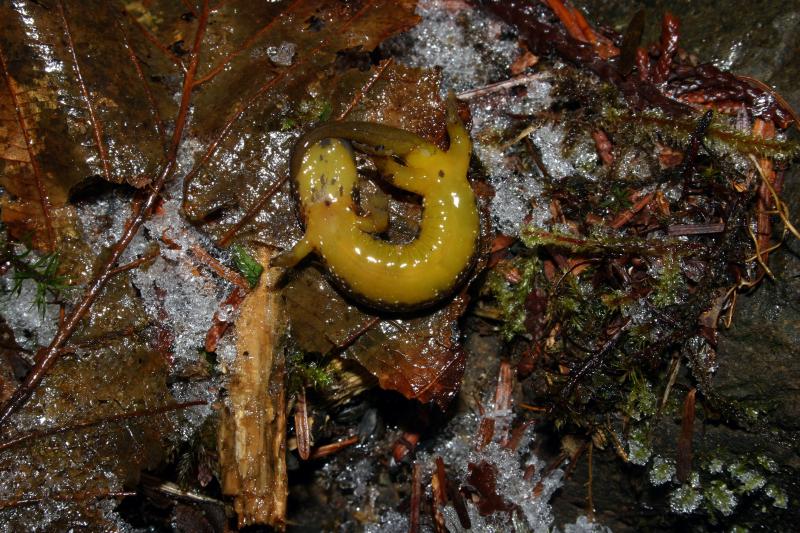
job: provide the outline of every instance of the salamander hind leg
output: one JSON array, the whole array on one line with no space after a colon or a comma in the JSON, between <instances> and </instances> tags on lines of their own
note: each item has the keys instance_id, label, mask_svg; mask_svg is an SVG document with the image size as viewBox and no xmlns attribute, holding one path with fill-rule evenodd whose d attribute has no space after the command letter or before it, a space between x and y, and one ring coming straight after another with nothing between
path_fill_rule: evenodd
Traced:
<instances>
[{"instance_id":1,"label":"salamander hind leg","mask_svg":"<svg viewBox=\"0 0 800 533\"><path fill-rule=\"evenodd\" d=\"M368 182L366 183L373 189L368 192L365 188L365 181L362 181L359 185L360 197L358 204L360 211L359 215L355 218L355 223L361 231L374 234L386 232L389 228L389 196L381 191L374 185Z\"/></svg>"}]
</instances>

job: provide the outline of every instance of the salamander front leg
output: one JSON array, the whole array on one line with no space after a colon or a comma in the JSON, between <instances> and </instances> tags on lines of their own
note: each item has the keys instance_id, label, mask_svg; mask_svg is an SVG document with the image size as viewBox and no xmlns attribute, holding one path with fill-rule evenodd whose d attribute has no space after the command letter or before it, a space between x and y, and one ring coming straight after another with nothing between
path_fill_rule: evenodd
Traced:
<instances>
[{"instance_id":1,"label":"salamander front leg","mask_svg":"<svg viewBox=\"0 0 800 533\"><path fill-rule=\"evenodd\" d=\"M288 268L295 266L314 250L312 246L306 238L304 237L289 250L282 253L272 258L270 265L272 266Z\"/></svg>"}]
</instances>

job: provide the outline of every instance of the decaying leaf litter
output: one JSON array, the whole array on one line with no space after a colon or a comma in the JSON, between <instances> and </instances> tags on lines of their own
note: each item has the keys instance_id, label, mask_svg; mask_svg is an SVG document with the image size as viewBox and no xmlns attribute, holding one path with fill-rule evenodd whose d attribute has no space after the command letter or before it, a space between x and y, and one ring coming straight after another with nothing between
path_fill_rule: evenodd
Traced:
<instances>
[{"instance_id":1,"label":"decaying leaf litter","mask_svg":"<svg viewBox=\"0 0 800 533\"><path fill-rule=\"evenodd\" d=\"M378 3L343 6L302 2L257 8L248 4L95 6L96 18L80 17L83 7L54 2L52 6L17 2L4 7L3 19L18 21L3 38L5 152L3 219L11 237L6 252L21 258L31 246L44 258L58 249L59 273L73 289L46 291L45 313L29 308L43 279L23 281L16 308L22 316L6 317L16 338L16 366L29 366L57 324L72 335L42 354L57 362L24 408L10 415L4 470L19 473L3 496L10 520L54 528L79 520L114 521L112 496L131 490L165 492L169 469L137 480L140 470L163 463L158 442L168 441L166 464L178 464L191 490L177 491L200 507L217 505L198 496L203 487L214 492L217 455L204 418L219 409L220 387L235 366L237 331L225 333L248 289L225 247L235 242L253 253L264 246L284 247L300 235L283 166L297 131L314 123L346 116L394 124L442 142L438 73L412 68L443 62L444 87L458 90L471 105L478 175L485 174L496 192L489 211L499 232L482 295L473 312L514 340L502 350L533 377L523 383L565 434L592 438L573 451L618 447L629 461L647 442L655 385L667 369L669 387L698 386L713 410L730 409L724 416L740 420L735 409L716 398L707 381L717 315L685 345L686 359L674 350L706 309L721 315L731 295L720 290L760 275L745 220L758 178L745 155L793 157L791 144L759 141L734 130L741 122L714 122L701 130L699 116L683 118L644 113L629 117L600 61L591 65L607 86L569 65L539 65L515 89L469 91L509 77L509 65L522 54L513 29L466 5L426 5L404 58L402 36L378 53L369 53L385 38L416 23L411 4L398 13ZM326 394L346 406L348 382L358 391L371 385L360 370L341 370L340 356L358 361L386 387L425 401L450 398L460 383L465 361L454 326L467 301L463 295L431 317L384 319L346 303L312 265L290 277L285 294L297 326L289 355L290 395L309 389L317 442L347 441L346 415L324 424ZM449 471L436 477L466 484L438 501L451 527L466 511L477 527L476 508L461 509L465 495L490 514L486 527L524 518L532 526L552 523L546 499L559 483L556 475L547 486L508 502L490 494L492 462L510 475L521 460L498 449L490 461L466 457L473 443L453 448L441 435L429 461L419 449L415 479L426 479L438 453ZM381 470L362 458L389 454L366 430L356 456L354 484L377 480ZM391 500L363 487L349 495L353 506L374 502L350 520L393 522L379 512ZM502 448L504 420L478 424L478 446ZM398 235L414 235L414 204L394 202ZM437 57L454 39L470 44L460 66ZM439 516L419 492L411 491L412 514L398 513L396 526L415 517L413 502ZM692 502L703 496L691 479L670 496ZM35 436L16 448L12 439L47 429L68 429L71 424L90 428ZM559 462L540 467L534 455L524 461L541 476L559 472ZM520 25L520 35L532 52L546 57L547 51ZM719 261L739 265L734 273L708 267L708 252ZM201 518L182 503L171 511L187 523ZM679 244L646 240L666 228ZM546 7L535 14L566 35ZM765 483L755 489L779 498L782 489ZM98 299L81 317L73 313L88 297ZM710 486L719 496L732 491L716 478ZM368 408L360 424L368 429L376 410ZM180 418L158 420L169 409L181 410ZM577 57L562 58L580 64L588 47L581 45ZM607 54L606 36L591 48ZM222 520L219 506L202 520ZM474 46L481 39L498 41L496 47ZM677 377L690 361L695 375ZM401 440L419 442L413 428ZM516 453L531 453L517 437ZM742 464L739 478L757 471ZM134 188L103 186L103 182L128 184ZM402 482L405 467L390 474ZM442 424L429 419L428 434ZM470 427L476 417L453 424ZM137 448L119 454L120 444ZM207 406L186 408L198 399Z\"/></svg>"}]
</instances>

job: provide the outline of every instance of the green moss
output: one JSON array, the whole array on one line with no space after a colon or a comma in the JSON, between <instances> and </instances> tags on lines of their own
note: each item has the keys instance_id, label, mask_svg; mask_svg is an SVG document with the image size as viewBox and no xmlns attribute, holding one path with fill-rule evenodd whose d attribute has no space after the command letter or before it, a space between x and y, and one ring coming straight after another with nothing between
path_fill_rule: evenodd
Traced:
<instances>
[{"instance_id":1,"label":"green moss","mask_svg":"<svg viewBox=\"0 0 800 533\"><path fill-rule=\"evenodd\" d=\"M759 455L756 459L759 465L769 472L774 473L778 471L778 464L772 459L764 455Z\"/></svg>"},{"instance_id":2,"label":"green moss","mask_svg":"<svg viewBox=\"0 0 800 533\"><path fill-rule=\"evenodd\" d=\"M731 515L737 504L737 500L734 494L725 483L719 480L713 480L708 486L704 493L706 499L713 509L725 516Z\"/></svg>"},{"instance_id":3,"label":"green moss","mask_svg":"<svg viewBox=\"0 0 800 533\"><path fill-rule=\"evenodd\" d=\"M657 399L649 382L634 372L631 378L632 387L629 393L624 412L636 421L655 415L657 407Z\"/></svg>"},{"instance_id":4,"label":"green moss","mask_svg":"<svg viewBox=\"0 0 800 533\"><path fill-rule=\"evenodd\" d=\"M237 268L240 271L252 289L257 285L258 280L264 269L262 265L257 262L243 247L235 243L232 247L232 257Z\"/></svg>"},{"instance_id":5,"label":"green moss","mask_svg":"<svg viewBox=\"0 0 800 533\"><path fill-rule=\"evenodd\" d=\"M766 495L772 499L774 507L782 509L787 509L788 505L788 498L786 492L781 488L774 485L767 485L765 489Z\"/></svg>"},{"instance_id":6,"label":"green moss","mask_svg":"<svg viewBox=\"0 0 800 533\"><path fill-rule=\"evenodd\" d=\"M653 291L651 297L653 304L661 308L680 303L683 295L686 291L686 285L680 267L680 263L675 254L668 253L663 256L660 269L656 277L656 283Z\"/></svg>"},{"instance_id":7,"label":"green moss","mask_svg":"<svg viewBox=\"0 0 800 533\"><path fill-rule=\"evenodd\" d=\"M318 121L325 122L329 120L332 114L333 110L331 103L327 101L323 102L323 103L318 116Z\"/></svg>"},{"instance_id":8,"label":"green moss","mask_svg":"<svg viewBox=\"0 0 800 533\"><path fill-rule=\"evenodd\" d=\"M689 485L684 485L675 489L670 495L670 506L673 512L679 514L689 514L694 512L703 501L703 497L701 493L693 487Z\"/></svg>"},{"instance_id":9,"label":"green moss","mask_svg":"<svg viewBox=\"0 0 800 533\"><path fill-rule=\"evenodd\" d=\"M280 127L280 131L289 131L295 128L296 126L296 121L293 119L288 117L284 117L281 122Z\"/></svg>"},{"instance_id":10,"label":"green moss","mask_svg":"<svg viewBox=\"0 0 800 533\"><path fill-rule=\"evenodd\" d=\"M716 474L721 474L724 469L724 464L719 458L715 458L707 463L706 468L709 473Z\"/></svg>"},{"instance_id":11,"label":"green moss","mask_svg":"<svg viewBox=\"0 0 800 533\"><path fill-rule=\"evenodd\" d=\"M536 285L536 278L541 272L541 262L535 257L519 256L509 262L503 264L489 273L485 287L485 292L495 300L500 311L500 316L503 322L501 330L503 336L506 340L510 340L516 335L526 333L525 320L527 315L525 305L526 299ZM520 281L512 283L506 273L513 270Z\"/></svg>"},{"instance_id":12,"label":"green moss","mask_svg":"<svg viewBox=\"0 0 800 533\"><path fill-rule=\"evenodd\" d=\"M674 144L682 146L687 144L696 129L699 116L692 118L671 118L658 111L650 111L637 114L611 106L603 108L602 122L608 130L620 132L633 136L635 140L643 141L645 137L665 139ZM751 154L761 157L768 157L783 161L793 160L800 155L800 145L794 142L774 139L763 139L735 129L715 118L706 130L706 145L719 154Z\"/></svg>"},{"instance_id":13,"label":"green moss","mask_svg":"<svg viewBox=\"0 0 800 533\"><path fill-rule=\"evenodd\" d=\"M333 375L316 361L308 361L305 355L297 350L287 355L286 360L288 389L290 393L294 393L304 387L309 387L320 390L329 389L333 383L334 379Z\"/></svg>"},{"instance_id":14,"label":"green moss","mask_svg":"<svg viewBox=\"0 0 800 533\"><path fill-rule=\"evenodd\" d=\"M628 439L628 457L630 462L639 465L645 465L651 457L653 450L646 428L640 427L636 427L630 431Z\"/></svg>"},{"instance_id":15,"label":"green moss","mask_svg":"<svg viewBox=\"0 0 800 533\"><path fill-rule=\"evenodd\" d=\"M737 462L729 465L728 470L731 476L741 484L738 491L745 493L751 493L763 487L766 483L765 477L757 470L751 467L744 462Z\"/></svg>"},{"instance_id":16,"label":"green moss","mask_svg":"<svg viewBox=\"0 0 800 533\"><path fill-rule=\"evenodd\" d=\"M325 122L329 120L332 115L333 109L331 102L320 98L312 100L304 100L300 102L298 108L301 120L304 122Z\"/></svg>"},{"instance_id":17,"label":"green moss","mask_svg":"<svg viewBox=\"0 0 800 533\"><path fill-rule=\"evenodd\" d=\"M67 279L60 274L60 256L58 252L40 255L34 252L29 245L15 245L6 240L4 228L0 227L3 236L0 242L0 263L10 265L13 269L10 288L4 290L3 297L16 298L21 294L23 284L28 280L35 284L36 292L33 304L44 317L48 296L57 299L64 290L68 289Z\"/></svg>"},{"instance_id":18,"label":"green moss","mask_svg":"<svg viewBox=\"0 0 800 533\"><path fill-rule=\"evenodd\" d=\"M649 472L649 481L655 486L661 485L672 480L676 473L676 467L672 459L666 459L660 456L655 456Z\"/></svg>"}]
</instances>

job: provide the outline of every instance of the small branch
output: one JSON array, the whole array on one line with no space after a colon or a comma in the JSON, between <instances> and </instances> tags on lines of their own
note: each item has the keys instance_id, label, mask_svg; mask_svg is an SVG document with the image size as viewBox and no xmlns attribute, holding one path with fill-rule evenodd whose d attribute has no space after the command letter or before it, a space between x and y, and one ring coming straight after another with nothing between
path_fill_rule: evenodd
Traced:
<instances>
[{"instance_id":1,"label":"small branch","mask_svg":"<svg viewBox=\"0 0 800 533\"><path fill-rule=\"evenodd\" d=\"M133 213L120 238L114 245L105 262L87 288L82 298L63 321L49 346L41 352L34 366L9 400L0 407L0 427L8 421L9 417L24 405L58 359L62 349L112 277L115 266L126 249L145 221L149 219L157 204L161 192L165 184L175 171L177 153L187 119L194 76L198 66L200 47L208 22L208 1L204 0L202 13L197 27L190 66L184 78L183 93L166 162L156 180L151 185L149 194L142 203L135 199Z\"/></svg>"},{"instance_id":2,"label":"small branch","mask_svg":"<svg viewBox=\"0 0 800 533\"><path fill-rule=\"evenodd\" d=\"M273 288L280 269L267 267L261 277L258 286L246 296L236 323L236 359L230 371L229 397L221 413L218 434L218 446L220 466L220 482L223 494L232 496L240 528L250 525L269 525L279 529L285 527L288 486L286 459L286 372L283 348L281 344L285 330L285 316L281 294ZM257 261L268 266L272 251L263 247L257 250Z\"/></svg>"},{"instance_id":3,"label":"small branch","mask_svg":"<svg viewBox=\"0 0 800 533\"><path fill-rule=\"evenodd\" d=\"M117 26L122 37L124 46L128 53L128 56L132 63L148 100L155 121L156 129L161 140L162 149L166 151L167 145L166 131L160 115L156 101L150 89L149 85L142 69L141 64L132 47L129 42L127 34L121 23L117 20Z\"/></svg>"},{"instance_id":4,"label":"small branch","mask_svg":"<svg viewBox=\"0 0 800 533\"><path fill-rule=\"evenodd\" d=\"M624 226L640 211L649 204L655 193L648 193L641 198L632 206L618 215L609 225L615 229L619 229Z\"/></svg>"},{"instance_id":5,"label":"small branch","mask_svg":"<svg viewBox=\"0 0 800 533\"><path fill-rule=\"evenodd\" d=\"M169 47L160 42L152 32L142 24L125 8L124 11L128 18L147 40L157 48L174 63L185 75L187 72L187 68L182 59L170 50Z\"/></svg>"},{"instance_id":6,"label":"small branch","mask_svg":"<svg viewBox=\"0 0 800 533\"><path fill-rule=\"evenodd\" d=\"M464 100L475 98L514 87L526 84L533 81L541 81L549 79L549 75L545 73L534 73L521 75L502 81L490 84L483 87L468 90L461 93L457 94L457 98Z\"/></svg>"},{"instance_id":7,"label":"small branch","mask_svg":"<svg viewBox=\"0 0 800 533\"><path fill-rule=\"evenodd\" d=\"M214 313L212 321L212 325L207 332L205 340L204 347L207 352L215 352L219 341L231 323L229 319L221 320L219 310ZM222 305L237 309L243 301L248 292L237 286L233 290L228 296Z\"/></svg>"},{"instance_id":8,"label":"small branch","mask_svg":"<svg viewBox=\"0 0 800 533\"><path fill-rule=\"evenodd\" d=\"M106 423L111 423L141 417L153 416L169 412L206 404L208 403L200 399L188 402L166 405L161 407L144 409L113 415L103 417L93 420L81 422L65 426L26 434L0 443L0 451L8 449L30 441L39 439L66 432L78 430L100 425Z\"/></svg>"},{"instance_id":9,"label":"small branch","mask_svg":"<svg viewBox=\"0 0 800 533\"><path fill-rule=\"evenodd\" d=\"M288 174L282 177L265 192L247 211L242 218L224 233L216 243L217 246L224 248L228 246L235 235L249 222L257 215L266 204L282 187L288 180Z\"/></svg>"},{"instance_id":10,"label":"small branch","mask_svg":"<svg viewBox=\"0 0 800 533\"><path fill-rule=\"evenodd\" d=\"M159 254L158 255L158 251L147 255L132 261L126 264L117 267L111 270L110 275L115 276L125 271L132 270L157 258Z\"/></svg>"},{"instance_id":11,"label":"small branch","mask_svg":"<svg viewBox=\"0 0 800 533\"><path fill-rule=\"evenodd\" d=\"M224 70L230 62L252 46L255 42L271 29L274 24L283 16L287 15L299 2L296 0L292 4L262 27L250 37L238 48L226 56L215 66L210 69L208 73L199 78L195 82L195 87L207 82L211 80ZM213 7L215 11L219 8L219 4Z\"/></svg>"},{"instance_id":12,"label":"small branch","mask_svg":"<svg viewBox=\"0 0 800 533\"><path fill-rule=\"evenodd\" d=\"M352 111L369 91L372 87L383 75L386 70L393 62L393 58L390 58L381 62L376 73L368 81L356 94L348 106L335 120L342 120Z\"/></svg>"},{"instance_id":13,"label":"small branch","mask_svg":"<svg viewBox=\"0 0 800 533\"><path fill-rule=\"evenodd\" d=\"M422 490L421 483L421 466L419 463L415 462L412 469L411 490L411 496L409 524L409 533L419 533L420 529L420 517L421 495Z\"/></svg>"},{"instance_id":14,"label":"small branch","mask_svg":"<svg viewBox=\"0 0 800 533\"><path fill-rule=\"evenodd\" d=\"M691 235L714 234L724 232L726 225L723 223L713 223L709 224L676 224L668 226L668 235L673 236Z\"/></svg>"},{"instance_id":15,"label":"small branch","mask_svg":"<svg viewBox=\"0 0 800 533\"><path fill-rule=\"evenodd\" d=\"M358 443L359 439L358 435L354 435L352 436L333 443L317 447L310 453L309 459L312 460L319 459L338 452L345 448Z\"/></svg>"},{"instance_id":16,"label":"small branch","mask_svg":"<svg viewBox=\"0 0 800 533\"><path fill-rule=\"evenodd\" d=\"M198 260L210 268L221 277L236 286L246 291L250 291L250 285L241 275L222 264L212 256L203 248L197 244L192 244L190 249Z\"/></svg>"},{"instance_id":17,"label":"small branch","mask_svg":"<svg viewBox=\"0 0 800 533\"><path fill-rule=\"evenodd\" d=\"M0 509L6 509L19 507L38 504L48 501L62 501L66 502L85 501L101 498L123 498L129 496L135 496L137 492L113 491L90 493L76 493L72 492L60 494L50 494L42 498L24 498L8 500L0 500Z\"/></svg>"},{"instance_id":18,"label":"small branch","mask_svg":"<svg viewBox=\"0 0 800 533\"><path fill-rule=\"evenodd\" d=\"M176 484L171 482L167 482L142 472L141 477L141 486L144 488L158 491L169 496L197 503L206 503L215 504L221 507L225 505L222 501L210 497L205 495L185 490Z\"/></svg>"},{"instance_id":19,"label":"small branch","mask_svg":"<svg viewBox=\"0 0 800 533\"><path fill-rule=\"evenodd\" d=\"M627 330L630 324L630 319L625 319L624 323L618 327L617 331L607 340L600 350L590 356L588 361L573 375L568 383L561 391L561 397L565 399L571 394L574 388L587 372L601 364L604 359L614 348L623 332Z\"/></svg>"},{"instance_id":20,"label":"small branch","mask_svg":"<svg viewBox=\"0 0 800 533\"><path fill-rule=\"evenodd\" d=\"M692 440L694 429L696 389L692 388L687 394L684 401L681 429L677 446L677 459L676 463L677 477L680 482L684 483L688 480L692 467Z\"/></svg>"},{"instance_id":21,"label":"small branch","mask_svg":"<svg viewBox=\"0 0 800 533\"><path fill-rule=\"evenodd\" d=\"M342 352L351 346L363 335L381 321L381 317L375 316L369 318L365 323L347 337L347 338L340 342L331 338L325 333L326 340L333 344L339 353Z\"/></svg>"},{"instance_id":22,"label":"small branch","mask_svg":"<svg viewBox=\"0 0 800 533\"><path fill-rule=\"evenodd\" d=\"M310 432L309 421L307 411L305 387L301 387L297 394L295 408L294 421L295 419L295 432L297 443L297 448L300 458L304 460L308 460L310 456Z\"/></svg>"},{"instance_id":23,"label":"small branch","mask_svg":"<svg viewBox=\"0 0 800 533\"><path fill-rule=\"evenodd\" d=\"M448 483L443 460L439 455L435 460L435 470L432 476L431 483L431 490L433 498L432 506L432 515L435 533L446 533L447 531L445 518L442 509L447 504L447 487Z\"/></svg>"},{"instance_id":24,"label":"small branch","mask_svg":"<svg viewBox=\"0 0 800 533\"><path fill-rule=\"evenodd\" d=\"M194 6L187 1L189 0L181 0L181 4L196 18L198 17L198 14Z\"/></svg>"}]
</instances>

